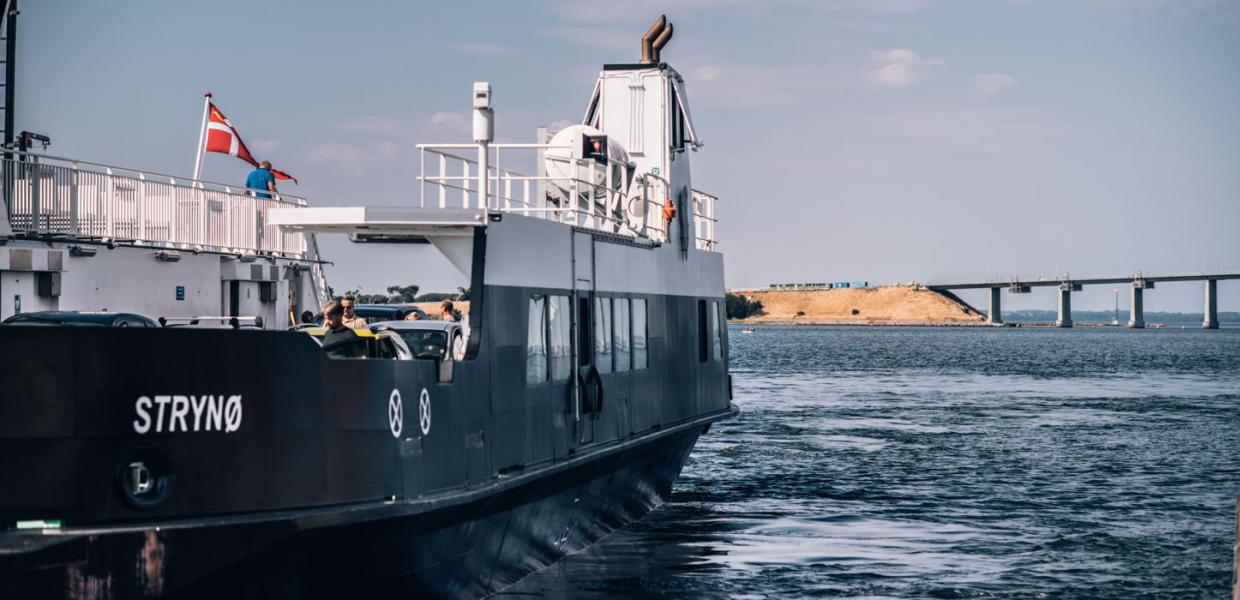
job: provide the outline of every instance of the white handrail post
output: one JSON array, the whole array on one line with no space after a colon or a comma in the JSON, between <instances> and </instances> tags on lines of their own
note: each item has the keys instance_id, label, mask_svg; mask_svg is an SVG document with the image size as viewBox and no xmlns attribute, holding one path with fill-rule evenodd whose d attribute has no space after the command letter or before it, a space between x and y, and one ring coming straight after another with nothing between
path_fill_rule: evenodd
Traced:
<instances>
[{"instance_id":1,"label":"white handrail post","mask_svg":"<svg viewBox=\"0 0 1240 600\"><path fill-rule=\"evenodd\" d=\"M42 225L41 210L41 168L36 157L31 157L31 161L32 167L28 170L33 174L31 188L31 222L32 228L36 233L41 232Z\"/></svg>"},{"instance_id":2,"label":"white handrail post","mask_svg":"<svg viewBox=\"0 0 1240 600\"><path fill-rule=\"evenodd\" d=\"M462 187L462 208L469 208L469 199L468 201L470 190L470 172L469 163L466 161L462 161L463 168Z\"/></svg>"},{"instance_id":3,"label":"white handrail post","mask_svg":"<svg viewBox=\"0 0 1240 600\"><path fill-rule=\"evenodd\" d=\"M196 181L194 183L195 194L198 198L200 210L200 223L198 240L200 245L209 245L210 239L208 230L209 226L209 214L208 199L201 183Z\"/></svg>"},{"instance_id":4,"label":"white handrail post","mask_svg":"<svg viewBox=\"0 0 1240 600\"><path fill-rule=\"evenodd\" d=\"M525 208L523 215L529 216L530 199L530 180L527 178L523 180L523 205Z\"/></svg>"},{"instance_id":5,"label":"white handrail post","mask_svg":"<svg viewBox=\"0 0 1240 600\"><path fill-rule=\"evenodd\" d=\"M233 201L233 196L230 187L225 187L225 198L224 202L225 222L225 232L222 246L231 251L234 247L233 242L233 227L232 223Z\"/></svg>"},{"instance_id":6,"label":"white handrail post","mask_svg":"<svg viewBox=\"0 0 1240 600\"><path fill-rule=\"evenodd\" d=\"M139 172L138 209L138 238L145 242L146 240L146 202L145 173Z\"/></svg>"},{"instance_id":7,"label":"white handrail post","mask_svg":"<svg viewBox=\"0 0 1240 600\"><path fill-rule=\"evenodd\" d=\"M175 245L180 245L184 243L180 234L179 210L180 200L175 178L169 178L171 188L170 192L172 201L171 212L170 241Z\"/></svg>"},{"instance_id":8,"label":"white handrail post","mask_svg":"<svg viewBox=\"0 0 1240 600\"><path fill-rule=\"evenodd\" d=\"M573 214L573 225L580 225L579 218L579 202L578 183L580 171L578 164L574 161L573 175L570 184L570 198Z\"/></svg>"},{"instance_id":9,"label":"white handrail post","mask_svg":"<svg viewBox=\"0 0 1240 600\"><path fill-rule=\"evenodd\" d=\"M78 191L79 178L78 163L75 161L71 163L71 168L69 173L70 177L70 234L75 236L79 235L79 189Z\"/></svg>"},{"instance_id":10,"label":"white handrail post","mask_svg":"<svg viewBox=\"0 0 1240 600\"><path fill-rule=\"evenodd\" d=\"M439 208L446 208L446 202L447 188L445 184L446 178L446 156L441 153L437 154L439 163L438 176Z\"/></svg>"},{"instance_id":11,"label":"white handrail post","mask_svg":"<svg viewBox=\"0 0 1240 600\"><path fill-rule=\"evenodd\" d=\"M479 194L479 208L486 210L490 209L490 205L489 156L489 150L487 142L482 142L478 144L479 184L478 192Z\"/></svg>"},{"instance_id":12,"label":"white handrail post","mask_svg":"<svg viewBox=\"0 0 1240 600\"><path fill-rule=\"evenodd\" d=\"M425 208L425 148L421 147L418 147L419 157L419 208Z\"/></svg>"},{"instance_id":13,"label":"white handrail post","mask_svg":"<svg viewBox=\"0 0 1240 600\"><path fill-rule=\"evenodd\" d=\"M114 216L115 202L115 187L112 169L108 168L106 171L106 191L105 204L106 232L109 238L115 238L115 220Z\"/></svg>"}]
</instances>

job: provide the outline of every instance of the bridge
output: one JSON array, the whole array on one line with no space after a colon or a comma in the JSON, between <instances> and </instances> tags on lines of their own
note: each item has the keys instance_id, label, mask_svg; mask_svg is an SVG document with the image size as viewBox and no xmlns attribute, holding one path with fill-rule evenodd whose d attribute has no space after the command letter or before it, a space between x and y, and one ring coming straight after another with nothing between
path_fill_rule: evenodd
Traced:
<instances>
[{"instance_id":1,"label":"bridge","mask_svg":"<svg viewBox=\"0 0 1240 600\"><path fill-rule=\"evenodd\" d=\"M1022 280L925 284L924 288L944 292L966 289L990 289L988 319L991 324L1002 324L1001 305L1001 291L1005 288L1011 293L1029 293L1033 287L1058 287L1059 294L1057 327L1073 327L1071 312L1071 292L1079 291L1086 285L1098 285L1131 284L1131 307L1128 327L1141 328L1145 327L1143 301L1144 290L1155 288L1155 283L1197 281L1204 282L1204 308L1203 329L1217 329L1219 325L1217 305L1217 281L1222 280L1240 279L1240 272L1212 273L1151 275L1142 273L1130 275L1099 277L1073 277L1065 276L1052 279Z\"/></svg>"}]
</instances>

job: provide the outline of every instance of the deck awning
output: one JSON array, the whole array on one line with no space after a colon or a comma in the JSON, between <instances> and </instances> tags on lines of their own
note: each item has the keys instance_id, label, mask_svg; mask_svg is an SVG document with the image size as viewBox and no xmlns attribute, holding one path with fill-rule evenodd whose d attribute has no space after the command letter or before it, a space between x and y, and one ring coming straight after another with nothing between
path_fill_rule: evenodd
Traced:
<instances>
[{"instance_id":1,"label":"deck awning","mask_svg":"<svg viewBox=\"0 0 1240 600\"><path fill-rule=\"evenodd\" d=\"M476 229L487 225L487 212L481 209L460 209L397 207L318 207L269 209L268 224L277 226L285 230L314 234L347 234L352 241L362 243L431 243L468 278L471 274L473 237Z\"/></svg>"},{"instance_id":2,"label":"deck awning","mask_svg":"<svg viewBox=\"0 0 1240 600\"><path fill-rule=\"evenodd\" d=\"M268 211L268 223L288 230L309 233L336 233L362 235L423 236L429 238L439 236L472 236L473 228L486 226L486 211L479 209L456 209L401 207L320 207L272 209Z\"/></svg>"}]
</instances>

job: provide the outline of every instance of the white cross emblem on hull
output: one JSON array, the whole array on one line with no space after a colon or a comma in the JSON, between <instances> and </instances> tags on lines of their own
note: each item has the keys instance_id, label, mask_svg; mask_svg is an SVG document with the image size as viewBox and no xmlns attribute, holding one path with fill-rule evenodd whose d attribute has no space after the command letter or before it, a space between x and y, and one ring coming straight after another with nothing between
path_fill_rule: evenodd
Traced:
<instances>
[{"instance_id":1,"label":"white cross emblem on hull","mask_svg":"<svg viewBox=\"0 0 1240 600\"><path fill-rule=\"evenodd\" d=\"M389 398L388 409L388 418L390 430L394 438L399 438L403 428L403 408L401 395L397 389L394 388Z\"/></svg>"}]
</instances>

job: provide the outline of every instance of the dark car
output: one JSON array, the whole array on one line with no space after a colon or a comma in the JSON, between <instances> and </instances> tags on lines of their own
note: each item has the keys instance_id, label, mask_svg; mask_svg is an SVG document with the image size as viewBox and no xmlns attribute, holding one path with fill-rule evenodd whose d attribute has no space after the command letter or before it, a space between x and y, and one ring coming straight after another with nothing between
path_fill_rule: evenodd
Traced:
<instances>
[{"instance_id":1,"label":"dark car","mask_svg":"<svg viewBox=\"0 0 1240 600\"><path fill-rule=\"evenodd\" d=\"M369 323L404 320L412 313L417 313L422 321L429 318L423 309L411 304L355 304L355 314L363 318ZM322 313L316 313L311 323L315 325L322 325L324 321Z\"/></svg>"},{"instance_id":2,"label":"dark car","mask_svg":"<svg viewBox=\"0 0 1240 600\"><path fill-rule=\"evenodd\" d=\"M2 325L39 326L117 327L159 328L158 324L150 318L135 313L104 312L53 311L40 311L14 315L3 321Z\"/></svg>"},{"instance_id":3,"label":"dark car","mask_svg":"<svg viewBox=\"0 0 1240 600\"><path fill-rule=\"evenodd\" d=\"M371 323L386 321L402 321L412 313L418 313L420 319L426 319L427 315L423 310L411 304L356 304L355 313Z\"/></svg>"}]
</instances>

